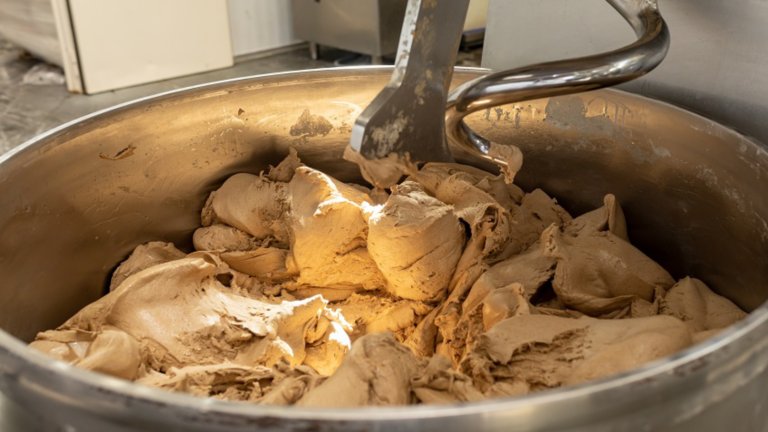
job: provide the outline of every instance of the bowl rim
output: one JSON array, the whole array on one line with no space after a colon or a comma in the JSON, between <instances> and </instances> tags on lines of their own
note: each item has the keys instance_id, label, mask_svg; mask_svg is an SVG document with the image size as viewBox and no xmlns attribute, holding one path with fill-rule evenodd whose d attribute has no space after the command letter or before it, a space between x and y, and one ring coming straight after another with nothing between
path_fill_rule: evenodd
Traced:
<instances>
[{"instance_id":1,"label":"bowl rim","mask_svg":"<svg viewBox=\"0 0 768 432\"><path fill-rule=\"evenodd\" d=\"M551 405L601 393L618 395L626 401L627 394L618 392L630 385L636 387L651 383L655 378L672 375L676 372L715 354L724 347L736 343L768 322L768 300L748 314L746 318L706 340L675 353L626 372L576 385L558 388L517 397L497 398L477 402L443 405L421 405L382 407L342 408L314 408L291 406L272 406L199 397L155 388L81 369L51 358L31 348L21 340L0 329L0 356L3 350L23 361L26 366L20 374L31 372L28 366L48 374L60 375L99 392L167 406L171 405L189 411L251 419L264 418L340 422L373 422L427 419L474 415L504 410L528 410L532 406ZM346 67L299 70L254 75L204 83L163 92L131 100L82 116L35 136L0 156L0 167L20 154L44 145L46 140L83 122L147 103L244 82L256 83L275 78L290 78L304 75L319 76L325 74L330 78L347 75L352 72L369 75L391 71L393 66L352 66ZM762 145L712 120L662 101L614 89L602 89L601 92L621 94L707 121L724 131L764 149ZM476 67L456 67L457 72L480 75L490 70Z\"/></svg>"}]
</instances>

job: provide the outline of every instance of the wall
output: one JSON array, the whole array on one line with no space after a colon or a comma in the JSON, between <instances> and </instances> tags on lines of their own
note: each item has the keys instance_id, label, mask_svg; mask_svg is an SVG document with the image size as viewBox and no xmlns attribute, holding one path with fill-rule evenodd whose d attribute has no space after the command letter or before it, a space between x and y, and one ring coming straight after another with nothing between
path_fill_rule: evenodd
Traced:
<instances>
[{"instance_id":1,"label":"wall","mask_svg":"<svg viewBox=\"0 0 768 432\"><path fill-rule=\"evenodd\" d=\"M232 59L226 1L219 0L69 0L72 21L74 26L82 76L86 93L93 93L231 66Z\"/></svg>"},{"instance_id":2,"label":"wall","mask_svg":"<svg viewBox=\"0 0 768 432\"><path fill-rule=\"evenodd\" d=\"M286 46L298 42L292 33L290 2L286 0L228 0L229 18L233 53L235 56L249 54Z\"/></svg>"}]
</instances>

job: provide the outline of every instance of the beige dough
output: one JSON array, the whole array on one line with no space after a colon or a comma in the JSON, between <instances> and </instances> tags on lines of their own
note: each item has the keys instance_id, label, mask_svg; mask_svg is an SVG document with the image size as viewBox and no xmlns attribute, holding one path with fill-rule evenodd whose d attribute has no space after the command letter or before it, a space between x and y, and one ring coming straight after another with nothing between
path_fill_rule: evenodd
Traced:
<instances>
[{"instance_id":1,"label":"beige dough","mask_svg":"<svg viewBox=\"0 0 768 432\"><path fill-rule=\"evenodd\" d=\"M540 391L615 375L668 355L711 336L746 316L735 304L714 292L698 279L686 277L676 282L669 273L629 242L628 222L616 196L606 194L601 207L574 218L541 189L526 193L510 182L523 158L516 149L500 147L493 153L509 162L500 176L456 163L428 163L420 168L396 159L384 164L366 163L367 173L382 182L375 189L343 183L302 163L293 151L281 163L258 175L236 174L210 195L201 212L201 226L191 236L195 251L187 253L166 242L140 244L114 272L108 294L88 305L56 329L40 332L30 346L62 362L145 385L205 397L262 404L328 408L418 404L457 404Z\"/></svg>"},{"instance_id":2,"label":"beige dough","mask_svg":"<svg viewBox=\"0 0 768 432\"><path fill-rule=\"evenodd\" d=\"M539 315L519 315L502 321L480 337L469 356L462 364L462 371L472 377L476 386L483 392L489 392L503 383L506 388L513 391L509 395L579 383L625 371L689 346L692 342L691 332L683 322L668 316L615 320L601 320L587 317L576 319Z\"/></svg>"},{"instance_id":3,"label":"beige dough","mask_svg":"<svg viewBox=\"0 0 768 432\"><path fill-rule=\"evenodd\" d=\"M373 209L372 199L366 193L337 181L319 171L306 167L299 167L287 188L291 210L289 216L292 255L299 272L298 284L335 288L358 287L365 289L381 288L385 286L384 278L367 250L368 219Z\"/></svg>"},{"instance_id":4,"label":"beige dough","mask_svg":"<svg viewBox=\"0 0 768 432\"><path fill-rule=\"evenodd\" d=\"M692 332L700 332L724 328L746 317L746 313L739 308L729 300L715 293L701 281L697 279L687 277L682 279L669 290L663 301L662 313L677 317L689 325Z\"/></svg>"},{"instance_id":5,"label":"beige dough","mask_svg":"<svg viewBox=\"0 0 768 432\"><path fill-rule=\"evenodd\" d=\"M235 175L226 180L222 186L211 195L204 209L203 224L207 226L206 219L228 225L243 231L257 239L273 238L280 242L286 242L288 238L285 215L288 208L287 193L287 187L285 183L273 181L264 176L258 176L244 173Z\"/></svg>"},{"instance_id":6,"label":"beige dough","mask_svg":"<svg viewBox=\"0 0 768 432\"><path fill-rule=\"evenodd\" d=\"M110 291L116 288L127 278L133 274L157 264L159 264L182 258L187 254L177 249L172 243L158 242L150 242L146 244L137 246L128 258L120 264L113 274L110 283Z\"/></svg>"},{"instance_id":7,"label":"beige dough","mask_svg":"<svg viewBox=\"0 0 768 432\"><path fill-rule=\"evenodd\" d=\"M589 233L574 236L561 232L557 226L553 225L542 233L542 244L544 248L544 255L557 259L557 263L553 285L559 299L567 306L592 316L598 316L628 312L634 302L653 302L658 291L670 288L674 283L672 277L661 267L627 242L608 231Z\"/></svg>"},{"instance_id":8,"label":"beige dough","mask_svg":"<svg viewBox=\"0 0 768 432\"><path fill-rule=\"evenodd\" d=\"M392 194L383 207L372 215L369 221L368 250L387 281L387 290L394 296L416 300L437 300L444 297L464 245L464 230L452 207L430 196L416 182L408 181L395 187Z\"/></svg>"},{"instance_id":9,"label":"beige dough","mask_svg":"<svg viewBox=\"0 0 768 432\"><path fill-rule=\"evenodd\" d=\"M411 380L420 368L420 362L412 352L397 342L391 334L381 333L365 336L357 340L336 373L320 385L302 397L296 405L302 406L325 407L350 407L388 405L404 405L410 403L412 399L410 385Z\"/></svg>"}]
</instances>

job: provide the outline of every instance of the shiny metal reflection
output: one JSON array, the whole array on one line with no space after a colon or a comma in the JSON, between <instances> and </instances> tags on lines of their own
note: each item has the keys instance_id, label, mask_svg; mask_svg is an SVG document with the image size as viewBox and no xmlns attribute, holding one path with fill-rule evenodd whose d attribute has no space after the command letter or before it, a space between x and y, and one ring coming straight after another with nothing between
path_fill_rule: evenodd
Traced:
<instances>
[{"instance_id":1,"label":"shiny metal reflection","mask_svg":"<svg viewBox=\"0 0 768 432\"><path fill-rule=\"evenodd\" d=\"M35 138L0 159L0 391L56 430L66 424L77 430L144 431L362 430L439 431L494 430L601 432L621 430L751 432L768 427L763 407L768 405L768 305L768 159L767 148L705 118L653 100L611 90L529 101L466 117L467 125L493 142L519 145L527 161L515 180L525 189L541 187L575 214L598 207L605 192L613 192L625 207L632 241L678 277L691 273L753 313L745 320L704 343L643 368L602 381L516 398L453 406L320 410L238 404L160 391L67 366L30 350L25 344L37 331L54 327L100 295L111 269L139 243L161 239L188 246L206 194L236 172L255 172L279 161L293 146L306 163L346 181L360 181L358 167L341 159L354 119L389 79L392 68L352 68L285 73L220 82L142 99L79 119ZM329 121L333 128L323 134L294 127L306 110ZM477 78L484 70L456 69L454 85Z\"/></svg>"},{"instance_id":2,"label":"shiny metal reflection","mask_svg":"<svg viewBox=\"0 0 768 432\"><path fill-rule=\"evenodd\" d=\"M463 118L471 113L502 105L540 98L582 92L615 85L637 78L653 70L664 58L668 50L670 39L668 28L658 9L656 0L607 0L625 19L632 27L638 37L637 41L628 46L606 53L580 58L538 64L491 74L463 84L450 93L445 117L447 138L450 144L473 153L478 152L486 158L492 158L488 154L490 146L490 141L474 131L463 122ZM496 163L505 163L501 159Z\"/></svg>"}]
</instances>

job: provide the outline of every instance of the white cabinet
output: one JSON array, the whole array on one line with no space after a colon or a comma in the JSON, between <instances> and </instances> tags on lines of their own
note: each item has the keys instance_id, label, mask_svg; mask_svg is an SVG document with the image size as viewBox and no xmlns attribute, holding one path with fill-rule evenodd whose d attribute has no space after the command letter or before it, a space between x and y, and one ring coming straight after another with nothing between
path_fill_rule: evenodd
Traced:
<instances>
[{"instance_id":1,"label":"white cabinet","mask_svg":"<svg viewBox=\"0 0 768 432\"><path fill-rule=\"evenodd\" d=\"M92 93L231 66L233 62L226 0L68 0L82 79L85 92Z\"/></svg>"},{"instance_id":2,"label":"white cabinet","mask_svg":"<svg viewBox=\"0 0 768 432\"><path fill-rule=\"evenodd\" d=\"M68 87L73 92L94 93L231 66L235 57L281 48L298 42L291 30L290 6L288 0L0 0L0 34L38 56L64 68Z\"/></svg>"}]
</instances>

